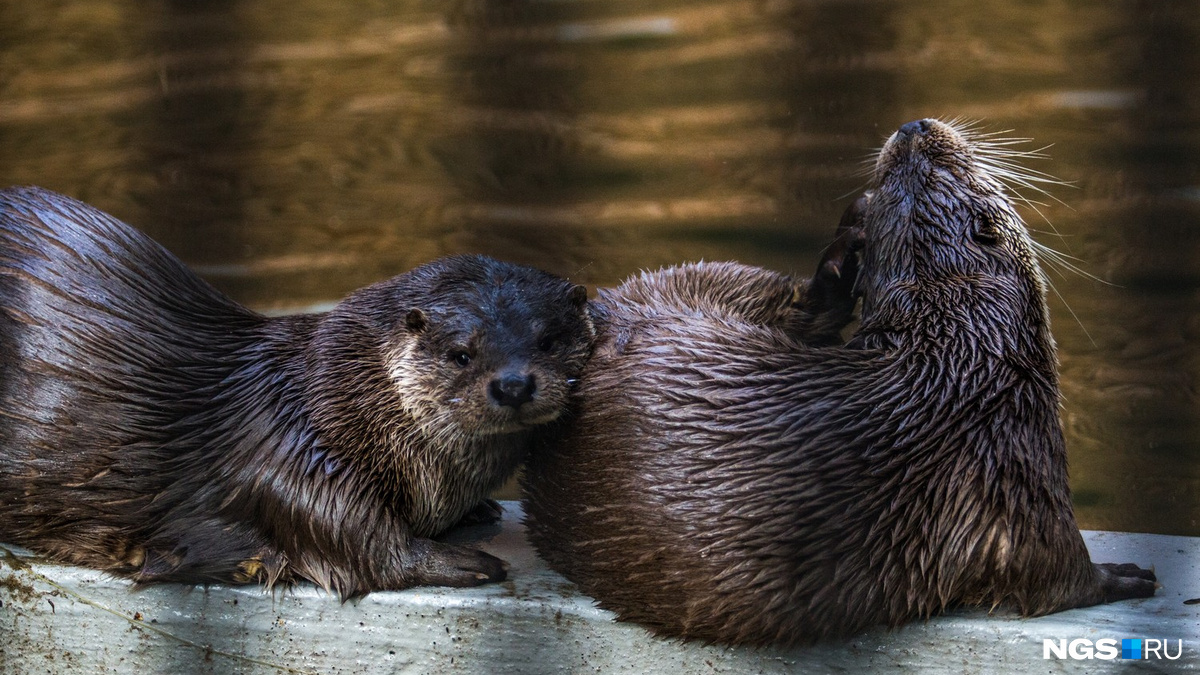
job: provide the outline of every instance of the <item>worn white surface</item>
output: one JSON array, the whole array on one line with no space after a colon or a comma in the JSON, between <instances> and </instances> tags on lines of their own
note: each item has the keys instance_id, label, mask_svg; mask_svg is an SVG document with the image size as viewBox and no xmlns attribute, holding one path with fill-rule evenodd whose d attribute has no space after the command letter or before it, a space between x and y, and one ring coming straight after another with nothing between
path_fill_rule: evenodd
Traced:
<instances>
[{"instance_id":1,"label":"worn white surface","mask_svg":"<svg viewBox=\"0 0 1200 675\"><path fill-rule=\"evenodd\" d=\"M508 503L503 528L476 528L485 533L482 547L512 563L509 582L477 589L426 589L374 594L346 605L309 586L268 595L257 588L159 586L133 591L128 583L85 569L53 565L0 553L0 673L341 673L775 673L790 672L853 673L903 670L952 673L1169 672L1200 670L1200 604L1185 605L1183 601L1200 597L1200 538L1085 532L1094 560L1154 565L1163 587L1155 598L1065 612L1033 620L966 610L890 632L880 629L844 642L791 651L728 649L653 638L638 626L617 623L537 559L525 541L518 504ZM1184 639L1184 656L1179 661L1044 661L1042 638L1132 638Z\"/></svg>"}]
</instances>

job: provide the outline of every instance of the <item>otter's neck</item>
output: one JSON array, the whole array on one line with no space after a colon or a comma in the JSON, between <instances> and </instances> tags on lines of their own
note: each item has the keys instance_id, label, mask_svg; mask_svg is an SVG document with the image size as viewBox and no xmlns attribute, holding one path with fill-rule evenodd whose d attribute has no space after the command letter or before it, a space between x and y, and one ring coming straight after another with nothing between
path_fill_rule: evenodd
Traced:
<instances>
[{"instance_id":1,"label":"otter's neck","mask_svg":"<svg viewBox=\"0 0 1200 675\"><path fill-rule=\"evenodd\" d=\"M985 276L932 280L912 278L893 278L868 289L864 299L861 327L852 343L858 347L905 351L946 350L961 362L992 362L1017 366L1057 387L1057 363L1055 345L1050 332L1048 314L1040 288L1021 279Z\"/></svg>"},{"instance_id":2,"label":"otter's neck","mask_svg":"<svg viewBox=\"0 0 1200 675\"><path fill-rule=\"evenodd\" d=\"M352 470L368 474L381 491L391 495L401 491L402 471L391 459L390 447L394 439L411 432L407 416L398 413L399 405L382 359L385 330L370 323L367 313L348 311L344 302L329 313L315 317L312 323L304 326L302 350L294 355L300 374L296 383L303 398L306 416L323 445Z\"/></svg>"},{"instance_id":3,"label":"otter's neck","mask_svg":"<svg viewBox=\"0 0 1200 675\"><path fill-rule=\"evenodd\" d=\"M307 414L321 444L349 472L354 472L368 489L406 521L417 536L432 536L450 527L516 470L528 444L528 433L473 435L458 431L444 420L418 420L404 398L425 394L400 391L385 362L394 327L378 325L372 318L382 313L356 311L354 296L318 320L309 330L304 356L303 392Z\"/></svg>"},{"instance_id":4,"label":"otter's neck","mask_svg":"<svg viewBox=\"0 0 1200 675\"><path fill-rule=\"evenodd\" d=\"M959 495L952 516L941 519L925 534L935 542L956 541L962 546L926 546L936 558L921 569L960 569L963 574L936 579L944 597L958 597L981 603L1009 601L1029 576L1043 573L1036 560L1078 558L1082 563L1069 566L1072 574L1086 574L1087 556L1076 555L1081 545L1071 506L1065 442L1060 419L1057 364L1044 303L1037 285L1019 286L1004 278L984 277L937 283L897 280L875 293L865 308L861 329L854 339L855 346L882 349L892 357L887 364L906 381L919 380L924 388L921 401L899 401L903 406L922 405L926 412L910 416L923 426L930 420L972 419L953 442L959 452L907 456L897 470L906 473L949 476ZM901 428L895 436L923 438L924 428ZM1045 551L1046 542L1069 542L1073 550ZM976 556L965 564L949 559L965 550ZM1038 542L1026 541L1028 531L1041 533ZM923 577L912 580L915 587L930 581ZM934 462L923 468L915 468L922 461ZM1026 599L1017 597L1017 604L1027 606ZM931 505L924 513L945 507Z\"/></svg>"}]
</instances>

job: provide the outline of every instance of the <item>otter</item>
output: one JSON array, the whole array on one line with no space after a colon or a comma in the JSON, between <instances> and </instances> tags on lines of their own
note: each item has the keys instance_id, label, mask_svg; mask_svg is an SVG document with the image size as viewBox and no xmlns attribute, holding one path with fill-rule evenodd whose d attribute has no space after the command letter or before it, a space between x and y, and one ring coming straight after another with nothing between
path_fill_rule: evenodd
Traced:
<instances>
[{"instance_id":1,"label":"otter","mask_svg":"<svg viewBox=\"0 0 1200 675\"><path fill-rule=\"evenodd\" d=\"M505 579L506 564L483 552L433 539L460 521L496 517L487 495L515 471L539 429L559 416L590 352L594 332L584 288L541 271L474 255L443 258L354 292L327 313L265 318L228 299L143 233L81 202L34 187L0 190L0 537L61 562L93 567L143 583L281 583L307 579L344 598L419 585L469 586Z\"/></svg>"},{"instance_id":2,"label":"otter","mask_svg":"<svg viewBox=\"0 0 1200 675\"><path fill-rule=\"evenodd\" d=\"M596 299L606 318L574 401L573 418L535 448L527 464L525 506L531 541L548 563L621 619L643 624L658 634L728 644L789 646L848 636L877 624L892 627L960 605L1008 606L1027 616L1155 594L1155 574L1132 564L1093 564L1075 522L1068 483L1055 350L1036 251L993 162L999 147L961 127L928 119L904 125L889 138L877 158L872 188L848 212L861 241L843 254L855 259L855 294L861 296L860 324L845 345L812 344L772 323L737 320L745 309L726 310L717 279L668 305L627 284ZM667 283L668 274L637 279L638 287Z\"/></svg>"}]
</instances>

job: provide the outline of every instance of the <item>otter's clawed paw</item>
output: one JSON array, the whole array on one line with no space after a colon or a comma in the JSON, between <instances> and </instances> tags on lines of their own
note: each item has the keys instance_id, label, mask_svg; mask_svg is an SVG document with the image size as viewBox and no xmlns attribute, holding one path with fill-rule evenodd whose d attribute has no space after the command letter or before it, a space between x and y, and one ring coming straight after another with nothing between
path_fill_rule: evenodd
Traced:
<instances>
[{"instance_id":1,"label":"otter's clawed paw","mask_svg":"<svg viewBox=\"0 0 1200 675\"><path fill-rule=\"evenodd\" d=\"M1157 580L1156 575L1153 569L1144 569L1133 563L1101 563L1096 566L1114 575L1121 577L1133 577L1153 581Z\"/></svg>"},{"instance_id":2,"label":"otter's clawed paw","mask_svg":"<svg viewBox=\"0 0 1200 675\"><path fill-rule=\"evenodd\" d=\"M461 518L455 527L459 527L477 525L487 525L494 524L502 520L503 508L497 501L490 499L484 499L477 504Z\"/></svg>"},{"instance_id":3,"label":"otter's clawed paw","mask_svg":"<svg viewBox=\"0 0 1200 675\"><path fill-rule=\"evenodd\" d=\"M161 583L175 581L188 549L184 547L168 551L152 548L146 548L142 553L143 559L140 569L131 577L139 584Z\"/></svg>"},{"instance_id":4,"label":"otter's clawed paw","mask_svg":"<svg viewBox=\"0 0 1200 675\"><path fill-rule=\"evenodd\" d=\"M1104 602L1112 602L1126 599L1152 597L1159 586L1155 573L1152 569L1145 569L1130 563L1121 564L1111 563L1095 564L1096 569L1100 576L1101 589L1104 596Z\"/></svg>"},{"instance_id":5,"label":"otter's clawed paw","mask_svg":"<svg viewBox=\"0 0 1200 675\"><path fill-rule=\"evenodd\" d=\"M482 551L460 546L430 541L428 547L418 562L417 576L422 584L461 587L475 586L503 581L507 578L508 564L502 560Z\"/></svg>"},{"instance_id":6,"label":"otter's clawed paw","mask_svg":"<svg viewBox=\"0 0 1200 675\"><path fill-rule=\"evenodd\" d=\"M281 581L285 582L289 581L287 572L288 568L286 558L281 552L265 547L252 557L238 563L232 579L233 583L260 583L270 587Z\"/></svg>"},{"instance_id":7,"label":"otter's clawed paw","mask_svg":"<svg viewBox=\"0 0 1200 675\"><path fill-rule=\"evenodd\" d=\"M854 298L853 293L859 270L859 252L865 244L865 235L863 227L863 215L871 197L865 193L847 208L838 226L835 240L825 251L811 282L810 297L822 306L834 307L848 303L852 305Z\"/></svg>"}]
</instances>

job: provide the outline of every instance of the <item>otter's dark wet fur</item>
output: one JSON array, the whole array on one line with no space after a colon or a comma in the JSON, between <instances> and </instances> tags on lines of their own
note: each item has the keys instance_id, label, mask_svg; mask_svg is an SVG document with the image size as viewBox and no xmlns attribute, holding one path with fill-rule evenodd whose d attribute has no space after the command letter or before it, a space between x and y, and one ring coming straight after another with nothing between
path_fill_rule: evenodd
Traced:
<instances>
[{"instance_id":1,"label":"otter's dark wet fur","mask_svg":"<svg viewBox=\"0 0 1200 675\"><path fill-rule=\"evenodd\" d=\"M774 326L731 320L710 291L667 307L623 286L598 298L607 319L578 392L578 412L549 445L535 450L525 471L530 536L542 556L602 605L661 634L725 643L792 645L851 634L876 624L896 626L958 604L1007 605L1029 616L1155 593L1154 574L1133 565L1093 565L1075 523L1069 494L1054 345L1050 334L1043 278L1026 231L987 159L984 143L942 122L926 120L906 125L889 140L878 158L873 191L855 204L865 241L860 256L861 325L846 346L814 347ZM655 285L653 276L636 281L637 286Z\"/></svg>"},{"instance_id":2,"label":"otter's dark wet fur","mask_svg":"<svg viewBox=\"0 0 1200 675\"><path fill-rule=\"evenodd\" d=\"M246 310L211 287L145 235L78 201L31 187L0 190L0 538L62 560L149 582L224 583L310 580L345 597L424 584L471 585L504 579L505 564L484 552L431 540L464 516L487 511L486 496L516 470L536 428L560 414L595 337L583 288L539 271L472 255L441 259L352 294L327 314L266 318Z\"/></svg>"},{"instance_id":3,"label":"otter's dark wet fur","mask_svg":"<svg viewBox=\"0 0 1200 675\"><path fill-rule=\"evenodd\" d=\"M811 344L835 344L841 342L841 331L852 316L854 303L849 293L850 283L841 282L837 276L823 277L816 284L772 271L731 262L704 262L666 268L631 278L618 289L602 289L596 312L600 317L607 317L609 307L619 304L623 315L626 308L638 308L637 326L612 325L610 332L623 337L632 337L637 330L651 329L658 319L677 320L683 315L702 321L715 320L755 326L766 326ZM839 294L836 287L840 282L844 287Z\"/></svg>"}]
</instances>

